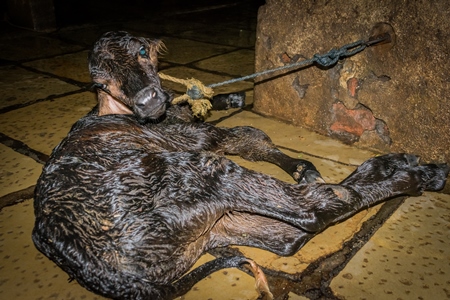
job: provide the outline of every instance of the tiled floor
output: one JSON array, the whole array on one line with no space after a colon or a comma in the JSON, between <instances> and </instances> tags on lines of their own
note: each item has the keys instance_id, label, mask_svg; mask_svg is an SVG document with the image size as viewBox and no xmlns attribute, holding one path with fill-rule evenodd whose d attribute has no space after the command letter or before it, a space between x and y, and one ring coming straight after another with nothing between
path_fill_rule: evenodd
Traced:
<instances>
[{"instance_id":1,"label":"tiled floor","mask_svg":"<svg viewBox=\"0 0 450 300\"><path fill-rule=\"evenodd\" d=\"M114 29L127 30L140 35L162 38L168 50L161 58L161 72L181 78L195 77L208 85L253 72L256 16L258 1L237 2L221 0L216 6L207 1L198 1L191 5L177 1L168 1L160 4L159 11L152 12L148 4L141 8L134 6L115 8L110 6L98 21L90 18L94 13L86 15L81 24L73 17L67 19L58 31L51 33L37 33L2 24L0 40L0 216L0 299L102 299L82 288L75 282L67 282L67 275L34 248L30 236L34 218L30 191L41 171L42 161L65 135L72 124L95 104L95 96L85 89L89 82L86 59L88 48L100 33ZM435 193L426 193L420 197L406 199L404 203L398 200L369 209L340 224L329 228L309 242L302 250L290 257L281 257L266 251L245 247L233 247L265 268L271 289L277 299L450 299L450 195ZM250 80L215 89L216 93L245 91L247 95L247 108L214 113L206 120L222 126L250 125L264 130L287 154L312 160L328 182L337 182L353 171L356 166L376 153L353 148L301 128L259 116L251 111L253 85ZM201 281L181 299L257 299L253 277L237 269L227 269L216 273ZM266 163L252 163L233 157L240 164L287 181L293 180L276 167ZM163 84L181 94L185 88L170 82ZM198 264L213 259L217 252L204 254ZM99 0L90 11L101 8ZM140 5L141 1L130 1L134 5ZM104 14L111 14L109 19Z\"/></svg>"}]
</instances>

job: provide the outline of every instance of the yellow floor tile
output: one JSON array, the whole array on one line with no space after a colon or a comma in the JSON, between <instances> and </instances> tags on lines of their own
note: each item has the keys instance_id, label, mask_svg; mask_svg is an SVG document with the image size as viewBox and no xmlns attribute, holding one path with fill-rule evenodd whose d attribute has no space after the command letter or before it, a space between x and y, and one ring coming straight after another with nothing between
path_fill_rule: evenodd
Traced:
<instances>
[{"instance_id":1,"label":"yellow floor tile","mask_svg":"<svg viewBox=\"0 0 450 300\"><path fill-rule=\"evenodd\" d=\"M27 188L36 184L36 182L42 171L42 165L30 158L16 152L8 147L0 144L0 197L10 193Z\"/></svg>"},{"instance_id":2,"label":"yellow floor tile","mask_svg":"<svg viewBox=\"0 0 450 300\"><path fill-rule=\"evenodd\" d=\"M191 290L183 296L176 298L178 300L252 300L257 298L258 294L255 289L255 279L251 276L235 268L228 268L216 272L195 284ZM203 264L208 261L209 261L215 258L208 254L204 254L197 262L192 269Z\"/></svg>"},{"instance_id":3,"label":"yellow floor tile","mask_svg":"<svg viewBox=\"0 0 450 300\"><path fill-rule=\"evenodd\" d=\"M226 46L215 44L200 42L195 41L176 38L166 37L157 37L162 40L167 50L162 53L161 58L162 61L175 62L173 63L185 64L202 59L224 53L228 52L234 49L233 47Z\"/></svg>"},{"instance_id":4,"label":"yellow floor tile","mask_svg":"<svg viewBox=\"0 0 450 300\"><path fill-rule=\"evenodd\" d=\"M32 148L46 154L50 154L52 150L67 134L73 124L92 109L96 103L95 97L93 93L86 92L68 96L52 101L42 102L3 114L0 120L0 128L1 132L13 138L23 142Z\"/></svg>"},{"instance_id":5,"label":"yellow floor tile","mask_svg":"<svg viewBox=\"0 0 450 300\"><path fill-rule=\"evenodd\" d=\"M50 95L61 94L78 90L80 88L65 82L45 75L39 74L14 66L5 66L0 68L0 108L27 103L39 99L44 99Z\"/></svg>"},{"instance_id":6,"label":"yellow floor tile","mask_svg":"<svg viewBox=\"0 0 450 300\"><path fill-rule=\"evenodd\" d=\"M425 193L422 197L408 198L405 202L362 248L332 282L330 286L335 294L346 299L396 299L449 299L450 249L449 241L450 233L450 195L431 193Z\"/></svg>"},{"instance_id":7,"label":"yellow floor tile","mask_svg":"<svg viewBox=\"0 0 450 300\"><path fill-rule=\"evenodd\" d=\"M34 223L34 217L32 200L28 200L19 204L13 206L7 207L0 211L0 256L1 260L0 269L0 299L35 300L51 299L58 300L81 299L91 300L104 298L89 292L75 282L68 282L68 275L64 272L52 262L37 251L31 239L31 233Z\"/></svg>"},{"instance_id":8,"label":"yellow floor tile","mask_svg":"<svg viewBox=\"0 0 450 300\"><path fill-rule=\"evenodd\" d=\"M52 73L58 76L67 78L82 82L88 83L92 81L89 74L88 65L88 51L83 51L72 54L70 54L54 57L50 59L37 60L32 62L27 63L23 64L41 71L46 72Z\"/></svg>"},{"instance_id":9,"label":"yellow floor tile","mask_svg":"<svg viewBox=\"0 0 450 300\"><path fill-rule=\"evenodd\" d=\"M36 36L28 36L16 38L0 43L0 52L2 58L10 60L17 60L42 58L81 50L83 47L46 36L38 35Z\"/></svg>"}]
</instances>

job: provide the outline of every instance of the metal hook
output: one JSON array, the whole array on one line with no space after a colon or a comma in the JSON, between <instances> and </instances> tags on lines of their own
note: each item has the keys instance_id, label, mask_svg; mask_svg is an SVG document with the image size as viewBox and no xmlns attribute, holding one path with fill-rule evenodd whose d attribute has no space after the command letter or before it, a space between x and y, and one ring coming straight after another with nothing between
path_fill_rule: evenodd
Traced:
<instances>
[{"instance_id":1,"label":"metal hook","mask_svg":"<svg viewBox=\"0 0 450 300\"><path fill-rule=\"evenodd\" d=\"M392 40L390 34L386 32L385 33L369 37L369 38L365 43L365 45L368 47L377 44L382 44L391 43Z\"/></svg>"}]
</instances>

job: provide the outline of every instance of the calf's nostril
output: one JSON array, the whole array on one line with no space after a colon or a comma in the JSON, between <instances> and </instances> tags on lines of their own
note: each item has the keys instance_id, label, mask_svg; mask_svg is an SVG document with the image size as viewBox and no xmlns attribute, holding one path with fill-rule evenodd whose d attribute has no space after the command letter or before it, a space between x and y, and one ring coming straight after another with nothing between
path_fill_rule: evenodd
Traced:
<instances>
[{"instance_id":1,"label":"calf's nostril","mask_svg":"<svg viewBox=\"0 0 450 300\"><path fill-rule=\"evenodd\" d=\"M157 105L160 102L161 98L160 100L161 95L158 89L152 87L148 87L143 89L136 94L134 98L134 106L137 108L141 109L145 109L149 106Z\"/></svg>"},{"instance_id":2,"label":"calf's nostril","mask_svg":"<svg viewBox=\"0 0 450 300\"><path fill-rule=\"evenodd\" d=\"M147 101L145 101L147 100L143 98L138 100L137 100L135 104L137 107L141 108L145 107Z\"/></svg>"}]
</instances>

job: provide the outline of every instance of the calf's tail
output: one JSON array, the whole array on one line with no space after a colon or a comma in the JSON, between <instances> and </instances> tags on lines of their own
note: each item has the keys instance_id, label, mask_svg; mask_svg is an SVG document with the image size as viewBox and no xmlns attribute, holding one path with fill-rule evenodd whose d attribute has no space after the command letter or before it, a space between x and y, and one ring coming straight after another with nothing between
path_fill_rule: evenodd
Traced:
<instances>
[{"instance_id":1,"label":"calf's tail","mask_svg":"<svg viewBox=\"0 0 450 300\"><path fill-rule=\"evenodd\" d=\"M249 269L253 274L255 278L255 288L261 297L257 299L271 300L274 296L270 292L266 278L260 267L253 261L242 256L233 256L229 257L225 257L217 258L198 267L175 282L166 290L166 299L172 299L185 294L198 282L207 276L217 271L225 268L238 267L243 266Z\"/></svg>"}]
</instances>

